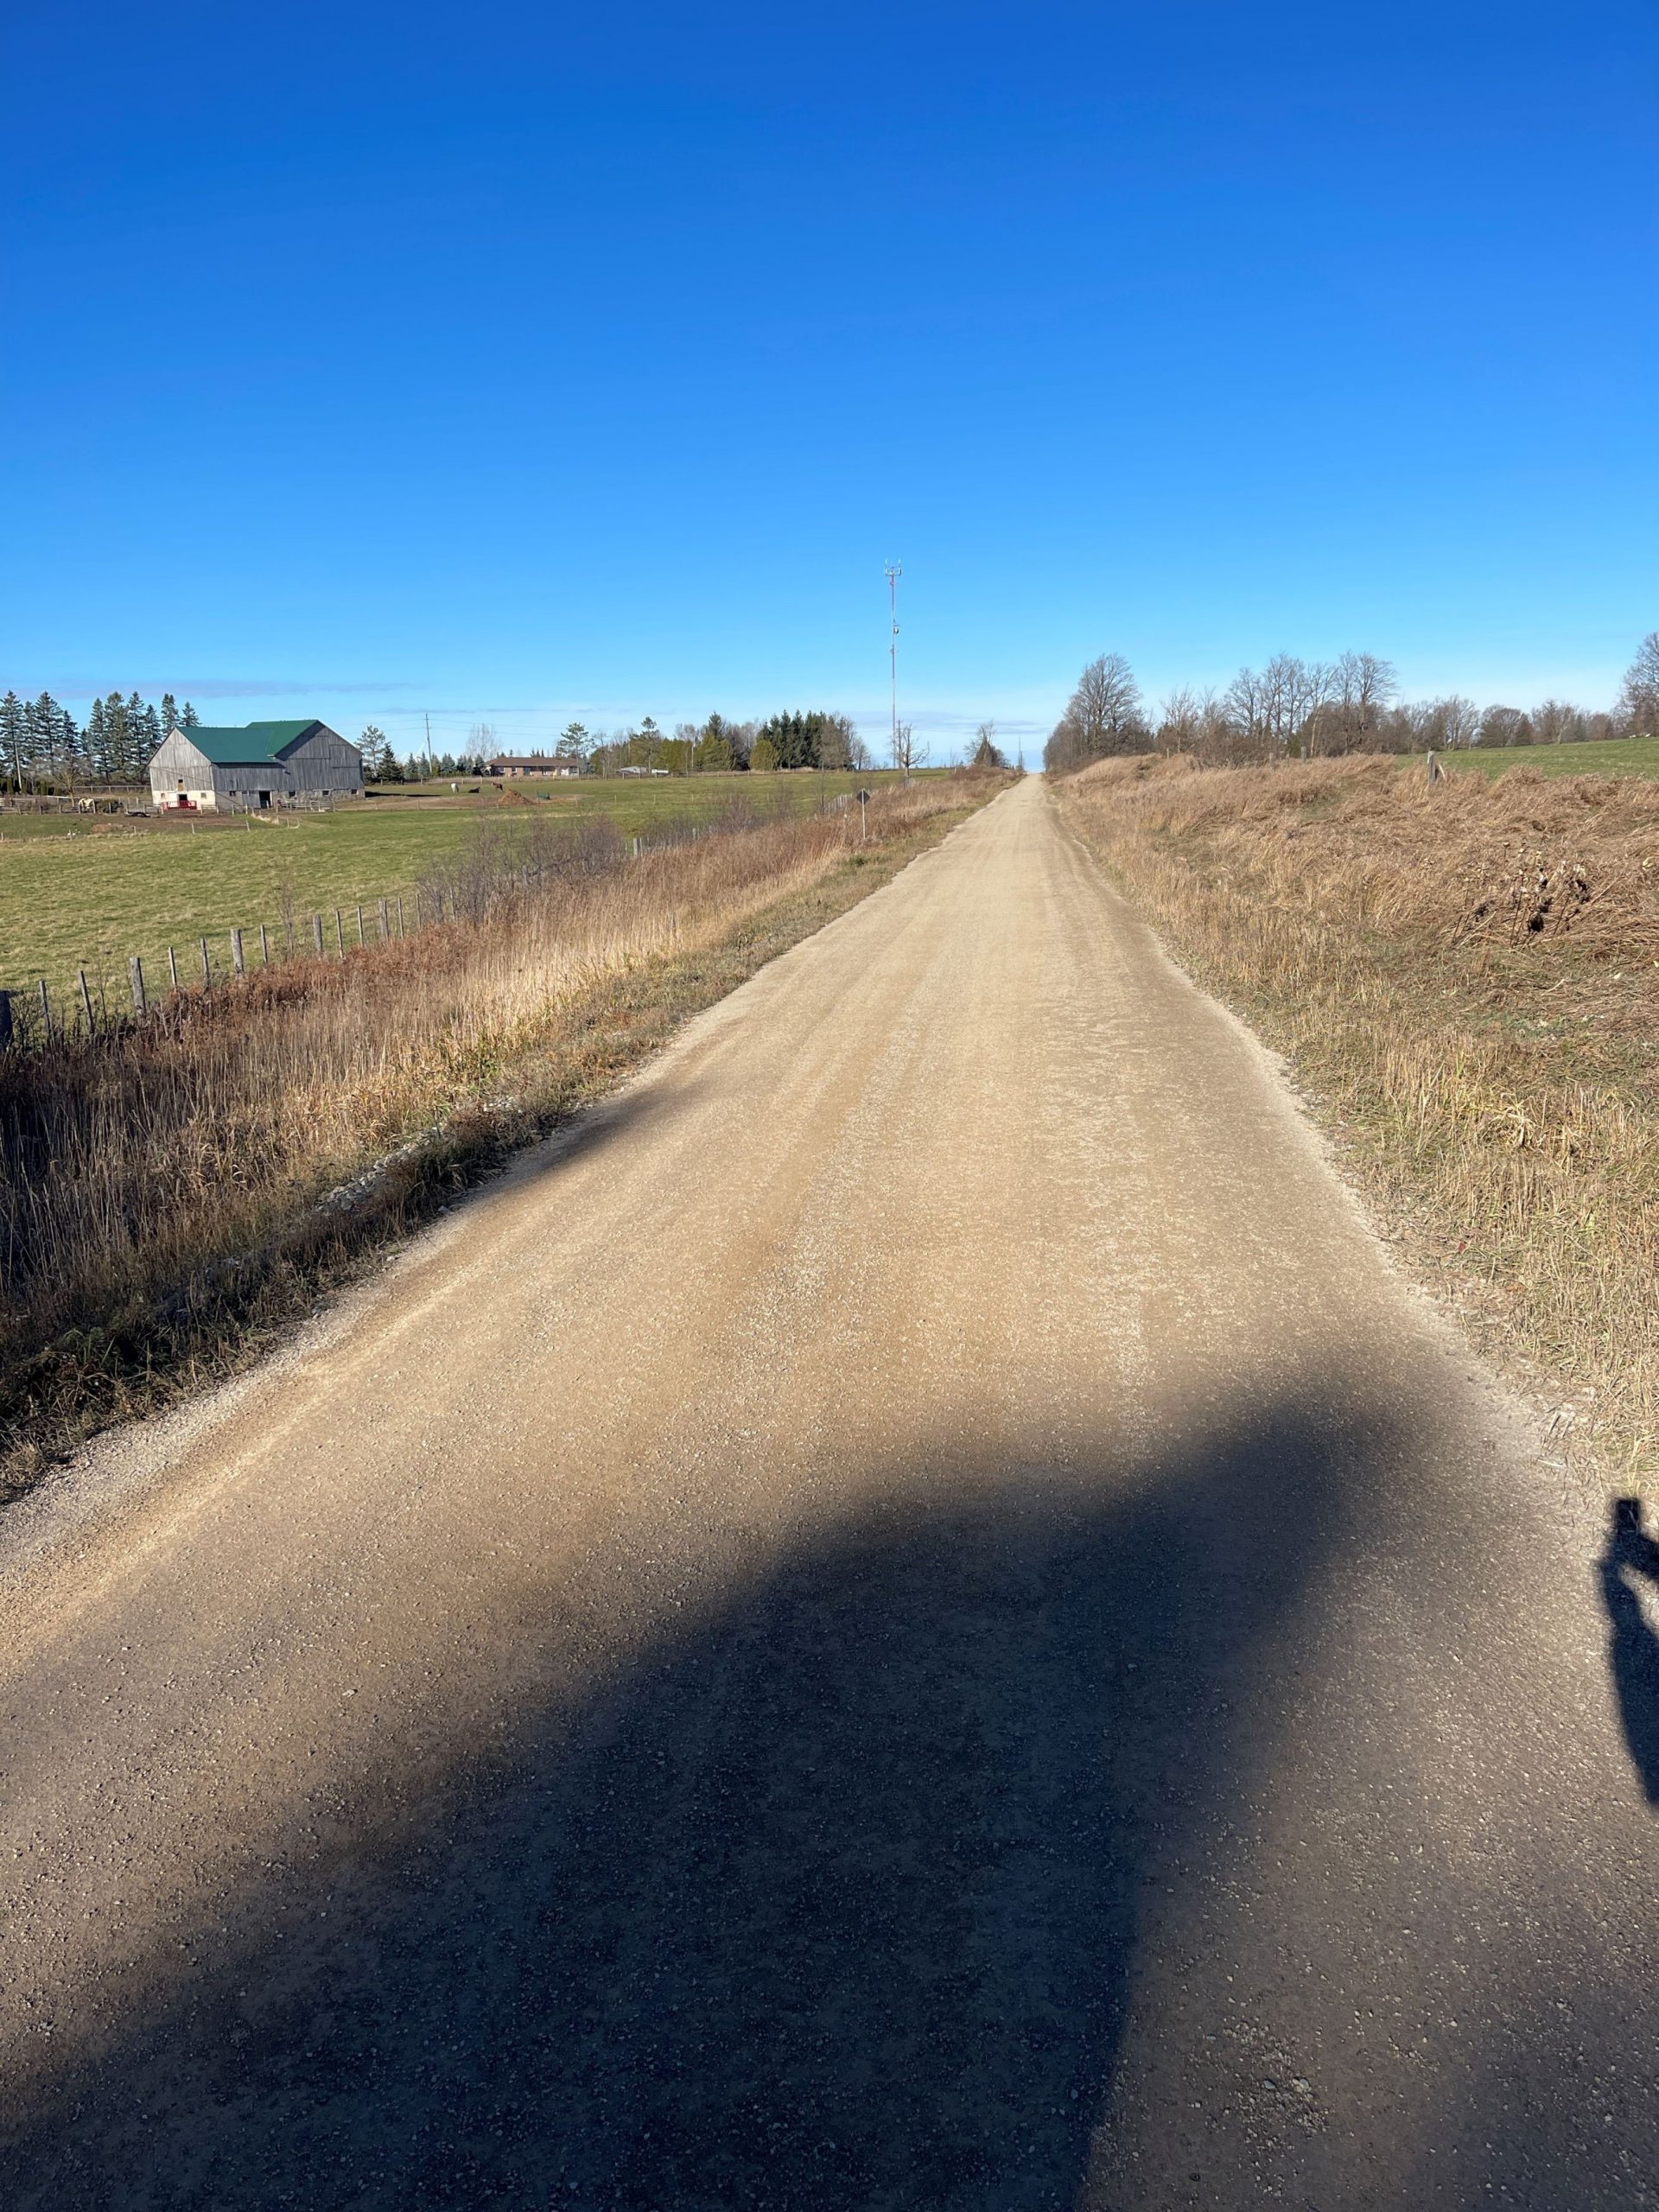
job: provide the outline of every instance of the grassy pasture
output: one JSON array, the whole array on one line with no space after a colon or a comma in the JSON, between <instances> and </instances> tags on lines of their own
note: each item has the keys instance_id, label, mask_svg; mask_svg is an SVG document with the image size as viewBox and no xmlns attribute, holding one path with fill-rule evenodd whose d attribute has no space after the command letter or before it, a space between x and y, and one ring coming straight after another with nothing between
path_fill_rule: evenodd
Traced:
<instances>
[{"instance_id":1,"label":"grassy pasture","mask_svg":"<svg viewBox=\"0 0 1659 2212\"><path fill-rule=\"evenodd\" d=\"M1659 777L1659 738L1642 737L1599 743L1580 743L1446 752L1437 755L1445 769L1473 771L1494 778L1512 768L1527 768L1548 777L1592 775Z\"/></svg>"},{"instance_id":2,"label":"grassy pasture","mask_svg":"<svg viewBox=\"0 0 1659 2212\"><path fill-rule=\"evenodd\" d=\"M113 1005L125 1003L127 957L141 954L151 988L165 984L167 946L177 946L181 968L199 975L198 937L209 935L217 963L229 959L226 934L233 925L254 932L263 920L279 941L285 899L302 928L312 913L345 908L349 936L354 904L409 893L426 874L460 856L482 822L514 826L607 817L624 836L650 836L672 822L715 820L735 797L792 813L810 813L824 795L893 781L893 772L533 782L450 791L448 779L429 785L397 786L327 814L135 820L17 815L0 817L0 987L22 991L44 976L54 995L68 993L80 966Z\"/></svg>"}]
</instances>

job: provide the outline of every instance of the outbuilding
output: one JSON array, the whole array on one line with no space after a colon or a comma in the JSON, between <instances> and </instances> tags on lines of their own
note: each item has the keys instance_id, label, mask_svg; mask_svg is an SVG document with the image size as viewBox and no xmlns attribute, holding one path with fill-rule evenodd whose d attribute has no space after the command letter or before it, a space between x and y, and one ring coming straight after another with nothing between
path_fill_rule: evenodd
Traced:
<instances>
[{"instance_id":1,"label":"outbuilding","mask_svg":"<svg viewBox=\"0 0 1659 2212\"><path fill-rule=\"evenodd\" d=\"M364 794L363 766L359 750L318 720L259 721L239 728L174 727L151 760L149 774L153 800L162 810L258 810L282 806L311 806Z\"/></svg>"},{"instance_id":2,"label":"outbuilding","mask_svg":"<svg viewBox=\"0 0 1659 2212\"><path fill-rule=\"evenodd\" d=\"M544 778L566 778L581 776L584 765L579 757L562 755L498 756L488 763L491 775L510 779L528 777Z\"/></svg>"}]
</instances>

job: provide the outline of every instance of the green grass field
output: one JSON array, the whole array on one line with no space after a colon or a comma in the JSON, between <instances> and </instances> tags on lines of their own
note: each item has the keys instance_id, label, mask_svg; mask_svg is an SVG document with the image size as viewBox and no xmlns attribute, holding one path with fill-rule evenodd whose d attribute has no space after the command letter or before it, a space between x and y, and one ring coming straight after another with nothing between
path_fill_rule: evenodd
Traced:
<instances>
[{"instance_id":1,"label":"green grass field","mask_svg":"<svg viewBox=\"0 0 1659 2212\"><path fill-rule=\"evenodd\" d=\"M1445 768L1472 771L1495 777L1511 768L1525 767L1547 776L1601 775L1659 776L1659 738L1642 737L1600 743L1582 743L1497 749L1488 752L1478 747L1466 751L1442 753L1438 756Z\"/></svg>"},{"instance_id":2,"label":"green grass field","mask_svg":"<svg viewBox=\"0 0 1659 2212\"><path fill-rule=\"evenodd\" d=\"M228 964L227 931L235 925L256 936L263 921L280 944L285 898L302 930L314 912L344 909L348 941L354 933L354 905L410 892L423 875L460 854L483 821L520 826L535 818L572 823L586 817L608 817L624 835L647 837L671 820L711 820L739 796L807 812L830 794L893 780L892 771L636 780L604 779L514 785L509 799L499 786L400 786L322 815L135 821L6 814L0 817L0 986L19 992L46 978L54 1000L69 992L79 967L112 1007L126 1003L128 957L140 954L152 990L166 984L168 945L177 947L181 973L199 976L198 938L209 936L216 967Z\"/></svg>"}]
</instances>

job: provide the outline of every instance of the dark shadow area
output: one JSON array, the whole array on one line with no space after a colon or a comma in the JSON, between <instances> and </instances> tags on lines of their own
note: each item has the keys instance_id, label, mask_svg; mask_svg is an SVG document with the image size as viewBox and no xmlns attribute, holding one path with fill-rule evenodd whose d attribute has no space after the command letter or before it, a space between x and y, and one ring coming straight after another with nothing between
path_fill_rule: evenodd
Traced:
<instances>
[{"instance_id":1,"label":"dark shadow area","mask_svg":"<svg viewBox=\"0 0 1659 2212\"><path fill-rule=\"evenodd\" d=\"M1644 1578L1659 1588L1659 1543L1643 1528L1641 1499L1627 1497L1615 1501L1609 1541L1599 1564L1602 1593L1610 1624L1609 1662L1625 1740L1648 1802L1659 1806L1659 1640L1644 1617L1635 1579Z\"/></svg>"},{"instance_id":2,"label":"dark shadow area","mask_svg":"<svg viewBox=\"0 0 1659 2212\"><path fill-rule=\"evenodd\" d=\"M738 2207L1036 2209L1072 2202L1115 2063L1147 1885L1175 1880L1184 1837L1267 1738L1282 1688L1262 1648L1350 1538L1350 1516L1395 1448L1384 1421L1357 1429L1348 1403L1268 1405L1142 1463L1049 1471L999 1467L966 1449L958 1465L894 1471L888 1509L798 1552L591 1691L582 1708L525 1712L505 1757L427 1782L415 1822L359 1832L329 1865L280 1872L157 1970L158 1996L93 2063L66 2065L0 2144L10 2208L521 2206L738 2212Z\"/></svg>"}]
</instances>

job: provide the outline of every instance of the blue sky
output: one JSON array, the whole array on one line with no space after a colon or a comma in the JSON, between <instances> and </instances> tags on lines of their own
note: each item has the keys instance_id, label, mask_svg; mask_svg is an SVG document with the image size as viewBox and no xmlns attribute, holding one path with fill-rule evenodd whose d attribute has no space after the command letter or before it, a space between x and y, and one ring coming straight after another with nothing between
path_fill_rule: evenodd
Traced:
<instances>
[{"instance_id":1,"label":"blue sky","mask_svg":"<svg viewBox=\"0 0 1659 2212\"><path fill-rule=\"evenodd\" d=\"M885 559L902 559L902 702L942 753L983 715L1018 734L1046 729L1087 657L1124 651L1150 693L1287 651L1386 652L1414 695L1453 688L1525 704L1551 690L1602 704L1659 607L1655 554L1659 12L1647 0L1543 6L1010 5L778 7L206 4L10 10L5 159L0 683L74 699L114 685L189 694L209 721L303 711L455 742L479 720L516 745L561 728L820 703L887 721Z\"/></svg>"}]
</instances>

